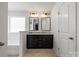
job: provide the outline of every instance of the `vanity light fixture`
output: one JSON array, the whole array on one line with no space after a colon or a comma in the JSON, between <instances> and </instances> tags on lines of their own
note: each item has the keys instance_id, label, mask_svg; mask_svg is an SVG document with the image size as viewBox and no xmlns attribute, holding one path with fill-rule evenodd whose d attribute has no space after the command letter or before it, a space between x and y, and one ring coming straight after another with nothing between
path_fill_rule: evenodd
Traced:
<instances>
[{"instance_id":1,"label":"vanity light fixture","mask_svg":"<svg viewBox=\"0 0 79 59\"><path fill-rule=\"evenodd\" d=\"M31 10L30 15L36 15L38 13L34 11L32 11Z\"/></svg>"},{"instance_id":2,"label":"vanity light fixture","mask_svg":"<svg viewBox=\"0 0 79 59\"><path fill-rule=\"evenodd\" d=\"M30 14L31 17L37 17L38 16L36 11L31 11Z\"/></svg>"},{"instance_id":3,"label":"vanity light fixture","mask_svg":"<svg viewBox=\"0 0 79 59\"><path fill-rule=\"evenodd\" d=\"M38 17L37 11L34 9L33 8L30 12L30 16L33 17Z\"/></svg>"},{"instance_id":4,"label":"vanity light fixture","mask_svg":"<svg viewBox=\"0 0 79 59\"><path fill-rule=\"evenodd\" d=\"M43 12L44 15L50 15L50 13L48 9L46 7Z\"/></svg>"},{"instance_id":5,"label":"vanity light fixture","mask_svg":"<svg viewBox=\"0 0 79 59\"><path fill-rule=\"evenodd\" d=\"M39 12L41 11L37 11L34 7L33 9L31 9L29 14L30 14L31 17L40 17L38 16L45 17L49 17L50 15L50 11L46 8L42 10L44 11ZM42 12L42 13L41 14L41 12Z\"/></svg>"},{"instance_id":6,"label":"vanity light fixture","mask_svg":"<svg viewBox=\"0 0 79 59\"><path fill-rule=\"evenodd\" d=\"M29 11L30 16L29 14L29 16L36 17L37 16L37 12L36 8L31 8Z\"/></svg>"},{"instance_id":7,"label":"vanity light fixture","mask_svg":"<svg viewBox=\"0 0 79 59\"><path fill-rule=\"evenodd\" d=\"M51 14L50 13L48 9L44 9L42 13L42 17L47 17Z\"/></svg>"},{"instance_id":8,"label":"vanity light fixture","mask_svg":"<svg viewBox=\"0 0 79 59\"><path fill-rule=\"evenodd\" d=\"M46 15L50 15L50 12L48 11L44 11L43 14Z\"/></svg>"}]
</instances>

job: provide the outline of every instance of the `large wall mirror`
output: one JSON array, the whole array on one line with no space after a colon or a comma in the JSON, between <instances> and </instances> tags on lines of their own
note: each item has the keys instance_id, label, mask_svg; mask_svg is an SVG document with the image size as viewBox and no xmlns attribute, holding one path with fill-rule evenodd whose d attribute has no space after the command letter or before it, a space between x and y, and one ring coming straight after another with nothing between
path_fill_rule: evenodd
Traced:
<instances>
[{"instance_id":1,"label":"large wall mirror","mask_svg":"<svg viewBox=\"0 0 79 59\"><path fill-rule=\"evenodd\" d=\"M38 31L39 29L39 18L37 17L29 17L29 30L32 31Z\"/></svg>"},{"instance_id":2,"label":"large wall mirror","mask_svg":"<svg viewBox=\"0 0 79 59\"><path fill-rule=\"evenodd\" d=\"M50 31L51 29L51 18L49 17L42 17L41 20L41 30L46 31Z\"/></svg>"}]
</instances>

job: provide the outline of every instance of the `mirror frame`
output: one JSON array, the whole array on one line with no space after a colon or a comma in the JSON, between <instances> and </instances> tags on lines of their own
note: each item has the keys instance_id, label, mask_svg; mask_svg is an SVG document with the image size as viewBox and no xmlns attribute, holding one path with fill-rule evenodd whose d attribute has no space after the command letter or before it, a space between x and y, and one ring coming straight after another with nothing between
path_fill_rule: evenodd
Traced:
<instances>
[{"instance_id":1,"label":"mirror frame","mask_svg":"<svg viewBox=\"0 0 79 59\"><path fill-rule=\"evenodd\" d=\"M51 31L51 17L46 17L41 17L41 30L44 31ZM47 21L48 21L49 18L49 23L50 21L49 25L49 29L43 29L43 21ZM46 18L47 18L47 20L45 19Z\"/></svg>"},{"instance_id":2,"label":"mirror frame","mask_svg":"<svg viewBox=\"0 0 79 59\"><path fill-rule=\"evenodd\" d=\"M29 31L39 31L39 17L29 17ZM37 19L38 21L38 30L34 30L34 22L33 25L33 30L30 30L30 19Z\"/></svg>"}]
</instances>

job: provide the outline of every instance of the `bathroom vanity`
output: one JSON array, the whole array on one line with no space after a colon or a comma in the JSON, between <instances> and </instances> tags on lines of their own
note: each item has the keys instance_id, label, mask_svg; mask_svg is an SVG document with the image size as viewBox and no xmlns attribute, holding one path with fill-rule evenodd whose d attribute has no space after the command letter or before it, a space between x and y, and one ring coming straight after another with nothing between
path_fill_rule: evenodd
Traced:
<instances>
[{"instance_id":1,"label":"bathroom vanity","mask_svg":"<svg viewBox=\"0 0 79 59\"><path fill-rule=\"evenodd\" d=\"M32 49L40 49L38 48L43 49L48 48L46 49L51 48L53 48L53 35L48 34L50 35L46 34L42 34L38 35L40 34L34 35L36 34L32 35L34 34L29 35L28 33L27 38L27 47L25 48Z\"/></svg>"}]
</instances>

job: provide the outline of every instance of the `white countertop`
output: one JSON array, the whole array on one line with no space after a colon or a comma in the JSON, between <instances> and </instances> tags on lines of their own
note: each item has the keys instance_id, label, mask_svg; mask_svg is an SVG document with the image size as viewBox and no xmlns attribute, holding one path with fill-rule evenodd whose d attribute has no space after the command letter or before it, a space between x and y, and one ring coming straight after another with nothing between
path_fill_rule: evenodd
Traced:
<instances>
[{"instance_id":1,"label":"white countertop","mask_svg":"<svg viewBox=\"0 0 79 59\"><path fill-rule=\"evenodd\" d=\"M43 35L43 34L45 35L50 34L48 35L54 34L52 32L48 32L47 30L47 32L43 32L33 31L27 32L29 31L21 31L21 33L26 33L30 35L34 35L32 34L37 35Z\"/></svg>"}]
</instances>

